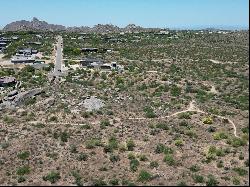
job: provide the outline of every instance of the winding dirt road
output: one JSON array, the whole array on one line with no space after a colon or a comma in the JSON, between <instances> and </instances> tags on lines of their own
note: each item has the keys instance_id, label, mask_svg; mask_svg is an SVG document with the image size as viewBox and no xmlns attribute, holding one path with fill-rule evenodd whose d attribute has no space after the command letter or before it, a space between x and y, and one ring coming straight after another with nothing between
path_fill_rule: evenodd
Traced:
<instances>
[{"instance_id":1,"label":"winding dirt road","mask_svg":"<svg viewBox=\"0 0 250 187\"><path fill-rule=\"evenodd\" d=\"M182 113L189 112L194 112L206 114L210 114L206 112L201 110L195 106L194 102L196 101L192 100L189 105L188 109L173 113L174 114L169 115L156 118L127 118L130 120L149 120L160 119L164 119L172 117ZM212 115L215 116L224 120L228 120L229 123L233 126L234 132L234 136L238 138L240 137L237 134L237 129L233 121L225 117L218 115Z\"/></svg>"}]
</instances>

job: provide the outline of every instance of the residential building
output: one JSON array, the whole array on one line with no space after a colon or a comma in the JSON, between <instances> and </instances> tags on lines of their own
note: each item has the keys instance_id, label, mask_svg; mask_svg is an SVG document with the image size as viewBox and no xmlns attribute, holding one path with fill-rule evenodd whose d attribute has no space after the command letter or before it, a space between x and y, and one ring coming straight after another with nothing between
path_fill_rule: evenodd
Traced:
<instances>
[{"instance_id":1,"label":"residential building","mask_svg":"<svg viewBox=\"0 0 250 187\"><path fill-rule=\"evenodd\" d=\"M11 60L12 63L34 63L35 62L35 58L31 56L20 55L18 56L14 56Z\"/></svg>"},{"instance_id":2,"label":"residential building","mask_svg":"<svg viewBox=\"0 0 250 187\"><path fill-rule=\"evenodd\" d=\"M104 61L102 59L92 58L86 58L82 60L81 59L80 64L85 67L90 67L94 68L92 67L96 68L95 67L97 68L101 66L103 63L104 65Z\"/></svg>"},{"instance_id":3,"label":"residential building","mask_svg":"<svg viewBox=\"0 0 250 187\"><path fill-rule=\"evenodd\" d=\"M98 48L82 48L81 51L84 52L98 52Z\"/></svg>"}]
</instances>

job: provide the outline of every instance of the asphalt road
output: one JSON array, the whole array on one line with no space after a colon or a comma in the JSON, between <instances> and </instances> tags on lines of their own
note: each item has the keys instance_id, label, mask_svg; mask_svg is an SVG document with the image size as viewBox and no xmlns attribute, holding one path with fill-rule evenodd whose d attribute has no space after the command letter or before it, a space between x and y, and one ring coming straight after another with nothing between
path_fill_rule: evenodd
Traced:
<instances>
[{"instance_id":1,"label":"asphalt road","mask_svg":"<svg viewBox=\"0 0 250 187\"><path fill-rule=\"evenodd\" d=\"M60 75L62 71L62 61L63 57L62 50L62 44L63 40L61 36L58 36L58 39L56 47L57 47L56 52L55 64L54 73L56 75Z\"/></svg>"}]
</instances>

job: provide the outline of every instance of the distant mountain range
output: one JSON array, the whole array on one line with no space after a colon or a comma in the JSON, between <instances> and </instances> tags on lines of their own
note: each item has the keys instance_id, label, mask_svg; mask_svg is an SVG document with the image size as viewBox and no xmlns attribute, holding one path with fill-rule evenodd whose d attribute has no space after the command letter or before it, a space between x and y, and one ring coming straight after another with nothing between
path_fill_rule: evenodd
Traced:
<instances>
[{"instance_id":1,"label":"distant mountain range","mask_svg":"<svg viewBox=\"0 0 250 187\"><path fill-rule=\"evenodd\" d=\"M66 27L62 25L60 25L50 24L44 21L41 21L35 17L30 21L23 20L14 22L6 25L3 29L3 31L58 31L79 32L90 33L95 32L95 33L116 32L139 32L156 31L163 30L159 28L145 28L131 24L130 24L124 28L120 28L111 24L98 24L91 28L91 27L84 26L80 27Z\"/></svg>"}]
</instances>

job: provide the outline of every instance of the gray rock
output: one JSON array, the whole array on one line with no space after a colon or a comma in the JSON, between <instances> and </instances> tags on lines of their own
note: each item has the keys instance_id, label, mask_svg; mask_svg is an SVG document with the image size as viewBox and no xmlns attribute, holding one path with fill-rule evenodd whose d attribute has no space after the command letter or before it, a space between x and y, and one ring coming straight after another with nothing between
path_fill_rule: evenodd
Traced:
<instances>
[{"instance_id":1,"label":"gray rock","mask_svg":"<svg viewBox=\"0 0 250 187\"><path fill-rule=\"evenodd\" d=\"M103 101L92 96L89 98L85 99L83 105L87 110L88 111L98 110L104 106L106 105L102 102Z\"/></svg>"},{"instance_id":2,"label":"gray rock","mask_svg":"<svg viewBox=\"0 0 250 187\"><path fill-rule=\"evenodd\" d=\"M25 92L20 93L17 95L16 96L14 101L15 105L19 105L23 103L24 101L25 100L34 96L41 94L43 92L45 92L40 88L36 88Z\"/></svg>"},{"instance_id":3,"label":"gray rock","mask_svg":"<svg viewBox=\"0 0 250 187\"><path fill-rule=\"evenodd\" d=\"M10 97L14 96L18 94L18 91L16 90L12 90L14 91L9 92L7 96Z\"/></svg>"}]
</instances>

